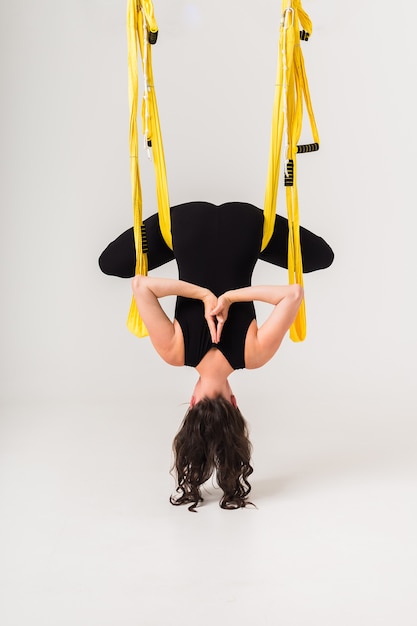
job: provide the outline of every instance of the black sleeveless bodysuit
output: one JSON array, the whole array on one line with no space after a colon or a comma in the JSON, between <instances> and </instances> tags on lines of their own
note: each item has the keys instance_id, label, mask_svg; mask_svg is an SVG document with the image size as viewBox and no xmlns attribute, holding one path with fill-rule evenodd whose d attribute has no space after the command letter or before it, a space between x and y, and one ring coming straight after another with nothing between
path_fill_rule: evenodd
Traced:
<instances>
[{"instance_id":1,"label":"black sleeveless bodysuit","mask_svg":"<svg viewBox=\"0 0 417 626\"><path fill-rule=\"evenodd\" d=\"M208 288L217 296L228 290L249 286L255 264L258 258L281 267L287 268L288 240L288 223L286 218L277 215L273 235L264 251L260 252L263 229L263 212L252 204L233 202L218 206L205 202L192 202L171 207L171 229L173 241L173 250L169 249L162 237L159 227L158 216L154 214L144 221L148 248L148 269L152 270L176 258L180 279ZM219 344L212 344L202 301L179 297L176 304L175 316L181 326L184 337L185 353L185 364L195 367L212 347L219 348L234 369L244 368L244 350L247 331L255 316L254 303L234 303L230 308L228 318ZM104 273L127 278L134 276L136 255L132 227L109 244L99 258L99 266ZM326 268L333 262L334 255L329 245L320 237L301 227L300 234L304 273Z\"/></svg>"},{"instance_id":2,"label":"black sleeveless bodysuit","mask_svg":"<svg viewBox=\"0 0 417 626\"><path fill-rule=\"evenodd\" d=\"M227 290L250 286L252 273L260 252L263 229L263 213L251 205L239 203L233 203L216 206L202 202L177 207L172 211L171 226L173 241L173 248L178 267L180 279L210 289L217 297ZM182 329L185 348L185 365L196 366L213 346L221 351L233 369L245 368L244 355L245 341L248 328L255 316L255 310L252 302L234 303L231 307L219 344L212 343L207 323L204 317L204 307L202 301L178 297L176 307L175 316Z\"/></svg>"}]
</instances>

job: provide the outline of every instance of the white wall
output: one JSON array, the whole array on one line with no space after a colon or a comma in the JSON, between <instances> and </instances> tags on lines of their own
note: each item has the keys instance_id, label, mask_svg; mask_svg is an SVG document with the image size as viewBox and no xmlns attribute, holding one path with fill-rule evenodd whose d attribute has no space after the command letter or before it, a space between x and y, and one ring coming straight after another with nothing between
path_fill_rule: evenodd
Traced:
<instances>
[{"instance_id":1,"label":"white wall","mask_svg":"<svg viewBox=\"0 0 417 626\"><path fill-rule=\"evenodd\" d=\"M147 340L136 340L124 327L130 301L130 282L106 277L99 272L96 259L107 243L131 224L129 168L125 2L89 0L41 0L37 1L1 4L1 265L2 287L1 326L1 395L3 402L47 400L152 398L162 381L175 404L187 400L194 375L189 371L168 368L154 355ZM306 410L314 398L332 416L337 406L346 417L359 410L394 417L397 409L415 416L415 352L413 240L415 221L414 167L415 105L412 82L416 67L411 17L393 12L391 3L368 0L360 8L327 0L306 2L305 8L313 20L314 34L303 48L321 142L320 153L300 158L300 207L302 224L325 237L335 249L336 261L330 270L306 277L308 337L304 344L286 343L281 352L262 372L240 372L234 375L234 385L249 410L263 397L268 401L277 393L276 380L285 406ZM280 3L269 0L256 4L243 0L154 1L161 36L153 50L155 76L167 160L171 204L201 199L219 203L237 199L263 206L275 72ZM152 165L141 159L146 215L155 212ZM259 264L255 279L286 282L286 272ZM286 212L281 192L278 213ZM173 263L165 270L175 276Z\"/></svg>"}]
</instances>

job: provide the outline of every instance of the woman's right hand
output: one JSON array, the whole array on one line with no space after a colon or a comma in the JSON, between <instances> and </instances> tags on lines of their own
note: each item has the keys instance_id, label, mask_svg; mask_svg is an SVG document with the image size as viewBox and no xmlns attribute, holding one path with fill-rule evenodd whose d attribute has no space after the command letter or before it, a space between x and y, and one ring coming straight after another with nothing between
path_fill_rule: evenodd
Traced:
<instances>
[{"instance_id":1,"label":"woman's right hand","mask_svg":"<svg viewBox=\"0 0 417 626\"><path fill-rule=\"evenodd\" d=\"M217 343L217 330L216 326L215 317L212 312L218 301L217 297L208 289L207 292L202 298L203 304L204 304L205 316L209 329L211 337L212 343Z\"/></svg>"}]
</instances>

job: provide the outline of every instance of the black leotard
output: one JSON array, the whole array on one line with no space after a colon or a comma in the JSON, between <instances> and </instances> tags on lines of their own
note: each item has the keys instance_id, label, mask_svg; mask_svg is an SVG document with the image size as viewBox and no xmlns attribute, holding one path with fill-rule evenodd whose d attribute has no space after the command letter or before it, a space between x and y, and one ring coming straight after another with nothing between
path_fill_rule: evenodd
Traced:
<instances>
[{"instance_id":1,"label":"black leotard","mask_svg":"<svg viewBox=\"0 0 417 626\"><path fill-rule=\"evenodd\" d=\"M150 270L176 258L180 279L209 288L217 297L228 290L249 286L255 264L258 258L287 268L288 234L288 221L277 215L274 232L270 242L264 251L260 254L263 226L263 212L251 204L233 202L218 206L205 202L194 202L171 207L171 229L173 240L173 252L167 247L160 233L157 215L145 220L148 248L148 266ZM195 367L212 347L220 349L232 367L236 369L245 367L244 350L247 330L255 315L253 302L232 304L219 344L212 344L202 301L178 297L174 314L182 329L185 349L185 364ZM135 251L133 237L133 229L129 229L108 246L99 259L100 268L107 274L130 277L135 273ZM327 267L333 262L333 252L324 240L301 227L300 232L304 273Z\"/></svg>"},{"instance_id":2,"label":"black leotard","mask_svg":"<svg viewBox=\"0 0 417 626\"><path fill-rule=\"evenodd\" d=\"M180 206L173 212L171 225L174 252L178 266L180 279L209 288L217 297L227 290L250 286L252 273L259 254L262 238L263 217L261 212L250 205L234 203L217 206L202 202L193 204L191 211L189 205ZM255 317L255 310L252 302L233 304L219 344L212 344L207 323L204 317L204 307L201 301L178 297L175 316L183 331L185 350L185 365L196 366L213 345L221 351L234 369L244 368L244 350L246 334L250 324Z\"/></svg>"}]
</instances>

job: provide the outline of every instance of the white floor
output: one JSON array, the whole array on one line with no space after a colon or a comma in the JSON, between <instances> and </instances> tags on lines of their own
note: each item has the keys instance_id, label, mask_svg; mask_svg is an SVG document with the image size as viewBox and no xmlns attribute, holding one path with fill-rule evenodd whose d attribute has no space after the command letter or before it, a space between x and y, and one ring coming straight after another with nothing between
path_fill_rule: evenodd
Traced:
<instances>
[{"instance_id":1,"label":"white floor","mask_svg":"<svg viewBox=\"0 0 417 626\"><path fill-rule=\"evenodd\" d=\"M417 550L416 531L417 525L415 429L410 415L394 416L390 412L339 420L335 414L338 400L329 398L327 418L318 402L317 415L301 416L285 414L272 423L268 414L250 420L254 451L253 500L258 508L225 512L218 507L219 492L211 486L198 515L167 503L174 482L168 472L171 460L170 442L179 422L163 410L159 418L151 411L141 412L132 405L7 406L3 408L1 440L0 601L0 623L4 626L142 626L236 624L244 626L331 626L413 626L417 623L416 576Z\"/></svg>"}]
</instances>

